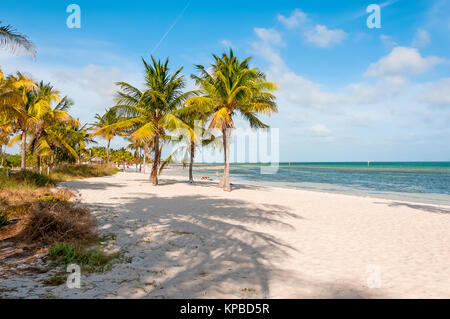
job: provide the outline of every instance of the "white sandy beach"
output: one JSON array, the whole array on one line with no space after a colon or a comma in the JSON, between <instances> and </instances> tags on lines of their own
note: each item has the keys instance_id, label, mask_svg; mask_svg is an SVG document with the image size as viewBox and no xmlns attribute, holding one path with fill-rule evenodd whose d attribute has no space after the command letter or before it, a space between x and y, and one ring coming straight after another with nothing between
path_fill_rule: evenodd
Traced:
<instances>
[{"instance_id":1,"label":"white sandy beach","mask_svg":"<svg viewBox=\"0 0 450 319\"><path fill-rule=\"evenodd\" d=\"M160 186L154 187L148 182L148 176L138 173L120 173L115 176L69 182L64 184L78 191L82 202L90 207L98 220L102 234L115 234L116 238L109 243L108 250L121 249L133 258L131 263L117 264L110 272L82 277L82 288L70 290L64 285L57 287L44 287L39 281L45 274L22 278L12 277L0 283L2 289L16 287L13 295L21 297L104 298L450 298L450 207L317 192L277 188L239 187L231 193L226 193L211 184L190 185L175 177L162 177Z\"/></svg>"}]
</instances>

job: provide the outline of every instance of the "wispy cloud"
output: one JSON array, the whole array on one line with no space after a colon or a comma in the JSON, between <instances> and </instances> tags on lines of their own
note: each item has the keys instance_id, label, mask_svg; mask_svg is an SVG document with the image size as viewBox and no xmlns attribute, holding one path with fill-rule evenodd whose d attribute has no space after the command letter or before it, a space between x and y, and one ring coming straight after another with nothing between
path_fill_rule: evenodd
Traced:
<instances>
[{"instance_id":1,"label":"wispy cloud","mask_svg":"<svg viewBox=\"0 0 450 319\"><path fill-rule=\"evenodd\" d=\"M302 11L298 9L295 9L288 18L283 15L278 15L278 21L279 21L285 26L289 29L292 29L306 22L307 18L307 15Z\"/></svg>"},{"instance_id":2,"label":"wispy cloud","mask_svg":"<svg viewBox=\"0 0 450 319\"><path fill-rule=\"evenodd\" d=\"M314 29L305 32L305 38L308 43L311 43L321 48L325 48L342 42L347 37L347 33L342 30L338 29L332 30L323 25L317 24Z\"/></svg>"}]
</instances>

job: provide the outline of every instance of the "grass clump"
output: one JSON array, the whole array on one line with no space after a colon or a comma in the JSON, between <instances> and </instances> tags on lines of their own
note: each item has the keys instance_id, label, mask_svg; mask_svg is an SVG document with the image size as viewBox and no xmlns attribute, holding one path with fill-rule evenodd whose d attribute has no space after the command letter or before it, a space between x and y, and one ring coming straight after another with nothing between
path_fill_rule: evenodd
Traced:
<instances>
[{"instance_id":1,"label":"grass clump","mask_svg":"<svg viewBox=\"0 0 450 319\"><path fill-rule=\"evenodd\" d=\"M32 206L31 211L27 214L24 227L17 237L19 239L25 242L32 243L53 244L57 242L76 241L82 241L95 240L99 237L96 232L96 228L97 224L95 218L91 215L89 209L78 207L73 203L57 200L59 201L39 201Z\"/></svg>"},{"instance_id":2,"label":"grass clump","mask_svg":"<svg viewBox=\"0 0 450 319\"><path fill-rule=\"evenodd\" d=\"M58 273L46 279L42 280L42 283L47 286L58 286L63 284L66 283L67 279L67 274L62 273Z\"/></svg>"},{"instance_id":3,"label":"grass clump","mask_svg":"<svg viewBox=\"0 0 450 319\"><path fill-rule=\"evenodd\" d=\"M46 175L41 174L36 172L27 170L23 171L11 171L7 175L6 170L2 170L0 174L0 190L7 189L24 189L22 188L35 189L41 187L52 187L56 185L56 181L52 178Z\"/></svg>"},{"instance_id":4,"label":"grass clump","mask_svg":"<svg viewBox=\"0 0 450 319\"><path fill-rule=\"evenodd\" d=\"M80 245L73 243L57 243L49 249L49 260L55 265L61 265L78 264L84 270L90 272L103 272L111 269L113 264L122 261L129 261L129 259L124 259L120 253L106 254L99 248L87 249Z\"/></svg>"}]
</instances>

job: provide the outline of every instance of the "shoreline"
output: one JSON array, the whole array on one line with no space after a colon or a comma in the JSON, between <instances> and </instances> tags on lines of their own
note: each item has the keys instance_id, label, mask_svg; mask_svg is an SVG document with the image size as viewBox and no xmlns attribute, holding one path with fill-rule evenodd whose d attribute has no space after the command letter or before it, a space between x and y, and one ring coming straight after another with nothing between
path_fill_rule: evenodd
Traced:
<instances>
[{"instance_id":1,"label":"shoreline","mask_svg":"<svg viewBox=\"0 0 450 319\"><path fill-rule=\"evenodd\" d=\"M237 185L245 185L257 187L264 187L286 189L290 189L324 193L329 194L338 194L369 198L402 201L421 204L427 204L450 207L450 195L445 194L425 193L410 193L390 191L360 190L353 188L339 185L322 183L300 183L290 185L289 183L282 185L278 183L266 181L262 181L256 182L237 178L237 182L233 183L233 174L230 178L232 184ZM162 176L169 177L178 177L187 181L188 177L179 173L183 172L188 173L187 169L169 169L165 172L163 172ZM199 182L199 174L196 174L194 169L194 179L197 178L196 182ZM211 179L216 183L219 183L215 176ZM169 171L176 173L174 174L164 174ZM198 169L197 173L202 170Z\"/></svg>"}]
</instances>

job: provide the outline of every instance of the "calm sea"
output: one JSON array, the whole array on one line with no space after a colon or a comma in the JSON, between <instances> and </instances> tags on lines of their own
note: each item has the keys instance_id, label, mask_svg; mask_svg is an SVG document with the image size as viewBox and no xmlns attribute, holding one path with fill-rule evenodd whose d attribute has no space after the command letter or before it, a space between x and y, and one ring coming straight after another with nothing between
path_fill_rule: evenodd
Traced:
<instances>
[{"instance_id":1,"label":"calm sea","mask_svg":"<svg viewBox=\"0 0 450 319\"><path fill-rule=\"evenodd\" d=\"M430 203L450 205L450 162L372 162L369 167L368 162L354 163L281 163L277 173L270 175L261 175L261 165L255 164L231 164L232 183L245 183L255 185L266 185L352 194L402 200L407 200ZM221 174L220 170L210 168L206 165L201 169L196 168L195 177L208 176L215 178L217 172ZM188 174L185 170L177 174Z\"/></svg>"}]
</instances>

